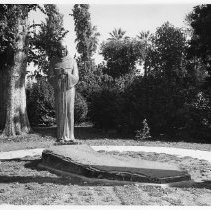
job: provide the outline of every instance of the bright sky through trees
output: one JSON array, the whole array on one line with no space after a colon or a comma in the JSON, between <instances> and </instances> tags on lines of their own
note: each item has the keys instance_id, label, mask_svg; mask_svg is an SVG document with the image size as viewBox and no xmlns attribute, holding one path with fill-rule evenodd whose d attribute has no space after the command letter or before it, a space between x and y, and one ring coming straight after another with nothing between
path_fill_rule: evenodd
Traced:
<instances>
[{"instance_id":1,"label":"bright sky through trees","mask_svg":"<svg viewBox=\"0 0 211 210\"><path fill-rule=\"evenodd\" d=\"M99 37L100 43L105 40L109 37L109 32L112 32L116 28L120 27L127 32L126 35L129 36L134 37L141 31L146 31L155 32L156 28L161 26L164 22L168 21L172 24L177 27L186 27L184 20L186 15L192 10L195 5L193 4L135 4L131 5L119 4L113 5L105 4L107 5L99 4L91 4L90 7L91 18L92 24L97 26L99 33L100 31L101 36ZM73 4L60 4L58 6L61 12L64 16L64 27L70 31L66 39L70 53L73 57L76 52L75 45L74 41L75 37L73 17L68 14L72 13ZM37 22L44 17L35 13L31 15L31 20L33 19ZM96 53L95 57L98 64L103 58Z\"/></svg>"}]
</instances>

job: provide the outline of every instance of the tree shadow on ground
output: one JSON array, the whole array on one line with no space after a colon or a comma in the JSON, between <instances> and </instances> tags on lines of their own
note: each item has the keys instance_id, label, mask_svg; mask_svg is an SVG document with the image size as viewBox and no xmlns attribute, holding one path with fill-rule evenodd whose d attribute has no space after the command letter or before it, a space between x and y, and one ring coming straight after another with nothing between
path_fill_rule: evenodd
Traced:
<instances>
[{"instance_id":1,"label":"tree shadow on ground","mask_svg":"<svg viewBox=\"0 0 211 210\"><path fill-rule=\"evenodd\" d=\"M29 168L29 169L42 172L42 171L49 172L52 174L56 175L58 177L45 177L39 176L38 179L38 183L42 182L42 183L46 182L47 183L52 183L56 184L65 185L69 184L81 186L104 186L125 185L126 182L116 181L114 179L114 182L110 180L106 181L104 178L104 180L94 179L89 178L90 180L89 182L86 178L88 177L78 176L76 173L76 176L66 175L60 174L62 173L57 173L57 172L42 168L41 169L38 165L41 161L41 159L35 159L37 160L32 160L24 165L25 168ZM32 176L31 178L34 183L35 179L34 180ZM1 181L1 177L0 175L0 179ZM21 179L20 179L21 181L23 180Z\"/></svg>"},{"instance_id":2,"label":"tree shadow on ground","mask_svg":"<svg viewBox=\"0 0 211 210\"><path fill-rule=\"evenodd\" d=\"M24 164L24 167L35 171L36 172L40 172L40 175L27 175L27 171L25 175L17 175L13 176L9 175L0 175L0 184L3 183L9 183L7 184L18 183L24 184L31 183L43 184L47 183L59 185L68 185L89 186L112 186L115 184L113 183L98 181L87 182L87 180L83 180L82 178L74 176L65 176L55 172L49 171L47 169L43 169L37 166L40 162L40 158L35 160L31 160ZM126 183L122 183L120 182L116 184L114 185L123 185ZM43 172L49 172L48 174L42 173ZM17 160L20 161L24 161L22 160ZM49 175L50 172L52 175ZM26 161L25 159L24 162Z\"/></svg>"},{"instance_id":3,"label":"tree shadow on ground","mask_svg":"<svg viewBox=\"0 0 211 210\"><path fill-rule=\"evenodd\" d=\"M127 139L130 137L128 136L122 135L116 132L111 130L107 131L100 130L95 128L91 126L76 126L74 130L75 136L76 139L83 140L89 140L106 139L104 138L111 139ZM33 130L34 132L43 137L45 137L49 136L55 138L56 138L56 126L51 126L53 127L34 127Z\"/></svg>"},{"instance_id":4,"label":"tree shadow on ground","mask_svg":"<svg viewBox=\"0 0 211 210\"><path fill-rule=\"evenodd\" d=\"M31 183L39 183L37 184L50 183L66 185L69 184L71 180L69 182L69 180L62 177L52 177L34 176L2 176L1 174L0 179L0 183L24 183L22 184Z\"/></svg>"}]
</instances>

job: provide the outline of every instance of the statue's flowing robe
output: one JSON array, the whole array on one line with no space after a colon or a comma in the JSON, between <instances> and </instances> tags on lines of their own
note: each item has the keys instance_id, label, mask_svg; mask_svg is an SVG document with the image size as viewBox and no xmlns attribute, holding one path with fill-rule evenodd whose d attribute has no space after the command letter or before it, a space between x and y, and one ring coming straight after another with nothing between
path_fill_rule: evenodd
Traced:
<instances>
[{"instance_id":1,"label":"statue's flowing robe","mask_svg":"<svg viewBox=\"0 0 211 210\"><path fill-rule=\"evenodd\" d=\"M75 90L75 86L79 80L78 71L77 65L75 60L68 56L65 57L60 59L58 58L54 58L51 62L50 66L51 82L54 87L55 97L56 118L57 126L57 139L60 140L66 140L64 141L74 140L74 112ZM62 70L60 69L64 69L64 73Z\"/></svg>"}]
</instances>

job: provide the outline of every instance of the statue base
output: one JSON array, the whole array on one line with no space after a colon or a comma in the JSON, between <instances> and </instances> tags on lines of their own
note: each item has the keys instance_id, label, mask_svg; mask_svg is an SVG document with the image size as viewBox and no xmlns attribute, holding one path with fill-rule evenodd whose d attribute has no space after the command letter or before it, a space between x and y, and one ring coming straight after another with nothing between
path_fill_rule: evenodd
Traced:
<instances>
[{"instance_id":1,"label":"statue base","mask_svg":"<svg viewBox=\"0 0 211 210\"><path fill-rule=\"evenodd\" d=\"M154 183L161 184L166 183L187 181L191 179L190 175L185 171L181 170L177 167L173 165L157 162L155 161L137 160L133 158L129 159L123 160L118 159L111 155L97 152L87 145L72 145L54 146L50 148L43 151L42 155L42 159L38 166L39 167L67 176L77 176L83 179L88 180L94 179L100 181L100 180L132 182Z\"/></svg>"},{"instance_id":2,"label":"statue base","mask_svg":"<svg viewBox=\"0 0 211 210\"><path fill-rule=\"evenodd\" d=\"M54 143L55 146L62 145L80 145L81 143L76 141L70 140L66 141L62 140L60 141L56 141L58 142Z\"/></svg>"}]
</instances>

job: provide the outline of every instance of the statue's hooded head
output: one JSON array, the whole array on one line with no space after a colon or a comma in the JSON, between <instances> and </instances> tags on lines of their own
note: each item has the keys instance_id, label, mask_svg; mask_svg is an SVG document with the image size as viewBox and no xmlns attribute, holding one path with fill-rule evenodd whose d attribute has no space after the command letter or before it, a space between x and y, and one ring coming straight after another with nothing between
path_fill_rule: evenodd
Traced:
<instances>
[{"instance_id":1,"label":"statue's hooded head","mask_svg":"<svg viewBox=\"0 0 211 210\"><path fill-rule=\"evenodd\" d=\"M60 39L59 46L59 53L60 57L64 57L67 56L68 53L67 46L66 42L62 39L61 41Z\"/></svg>"}]
</instances>

